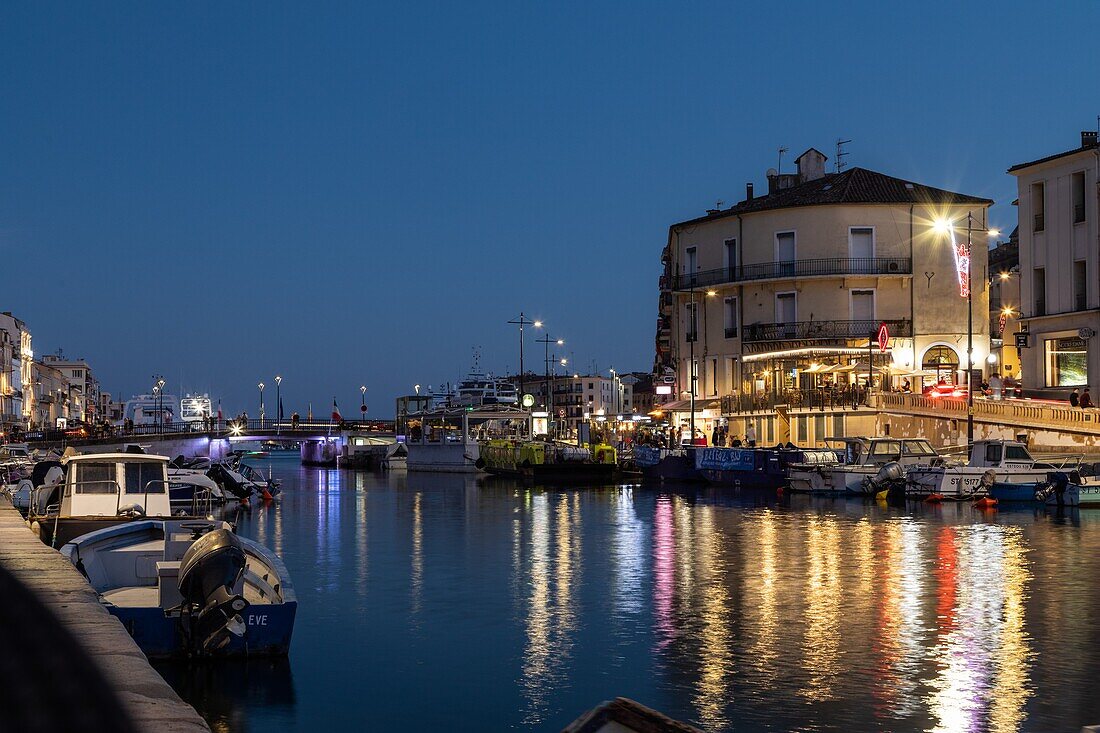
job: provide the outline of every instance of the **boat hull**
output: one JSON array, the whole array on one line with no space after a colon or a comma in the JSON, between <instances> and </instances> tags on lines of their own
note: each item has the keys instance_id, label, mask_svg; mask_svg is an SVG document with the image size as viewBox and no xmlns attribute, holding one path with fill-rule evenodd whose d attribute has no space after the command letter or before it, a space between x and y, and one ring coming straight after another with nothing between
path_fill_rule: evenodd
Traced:
<instances>
[{"instance_id":1,"label":"boat hull","mask_svg":"<svg viewBox=\"0 0 1100 733\"><path fill-rule=\"evenodd\" d=\"M296 600L278 604L249 606L241 615L246 631L242 637L233 636L227 646L217 652L217 657L279 657L288 656L297 607ZM179 617L167 617L160 607L121 607L105 602L105 606L110 613L119 619L146 656L155 659L185 658L187 645Z\"/></svg>"},{"instance_id":2,"label":"boat hull","mask_svg":"<svg viewBox=\"0 0 1100 733\"><path fill-rule=\"evenodd\" d=\"M1039 501L1036 497L1036 493L1038 482L997 482L989 489L988 496L1000 502L1024 502L1035 503Z\"/></svg>"},{"instance_id":3,"label":"boat hull","mask_svg":"<svg viewBox=\"0 0 1100 733\"><path fill-rule=\"evenodd\" d=\"M480 470L476 465L479 455L479 447L477 443L409 443L406 467L408 471L459 473L476 473Z\"/></svg>"}]
</instances>

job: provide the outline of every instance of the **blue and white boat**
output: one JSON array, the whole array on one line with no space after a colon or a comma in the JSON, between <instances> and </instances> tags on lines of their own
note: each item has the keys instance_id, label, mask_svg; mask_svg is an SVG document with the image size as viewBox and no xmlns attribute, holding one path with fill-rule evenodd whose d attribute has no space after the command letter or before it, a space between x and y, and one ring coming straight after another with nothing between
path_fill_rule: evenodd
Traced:
<instances>
[{"instance_id":1,"label":"blue and white boat","mask_svg":"<svg viewBox=\"0 0 1100 733\"><path fill-rule=\"evenodd\" d=\"M264 546L234 534L228 524L216 520L158 519L133 521L87 533L65 544L60 551L88 580L109 612L120 620L149 658L251 656L287 656L298 603L287 570L279 558Z\"/></svg>"}]
</instances>

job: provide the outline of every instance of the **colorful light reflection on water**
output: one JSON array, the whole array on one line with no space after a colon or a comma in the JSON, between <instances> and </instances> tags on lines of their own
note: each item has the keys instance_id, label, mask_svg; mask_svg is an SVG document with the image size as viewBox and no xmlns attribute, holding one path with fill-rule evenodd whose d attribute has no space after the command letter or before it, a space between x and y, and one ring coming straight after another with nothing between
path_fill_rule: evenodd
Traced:
<instances>
[{"instance_id":1,"label":"colorful light reflection on water","mask_svg":"<svg viewBox=\"0 0 1100 733\"><path fill-rule=\"evenodd\" d=\"M290 460L271 462L284 483L282 501L242 517L240 531L282 552L300 597L300 608L290 664L253 663L196 671L168 667L165 674L208 715L219 731L341 729L558 730L584 710L617 694L632 697L706 730L1003 731L1076 728L1100 720L1100 699L1090 693L1100 658L1100 632L1090 618L1100 570L1100 512L1058 517L1039 511L983 513L962 505L902 512L854 501L818 501L797 497L785 507L764 494L737 496L708 489L628 487L554 491L458 476L350 473L300 468Z\"/></svg>"}]
</instances>

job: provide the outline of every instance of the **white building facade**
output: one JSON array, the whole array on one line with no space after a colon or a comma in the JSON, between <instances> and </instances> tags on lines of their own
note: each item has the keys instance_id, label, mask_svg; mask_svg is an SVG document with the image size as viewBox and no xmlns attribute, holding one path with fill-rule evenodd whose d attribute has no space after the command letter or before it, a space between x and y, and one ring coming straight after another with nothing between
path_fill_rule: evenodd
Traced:
<instances>
[{"instance_id":1,"label":"white building facade","mask_svg":"<svg viewBox=\"0 0 1100 733\"><path fill-rule=\"evenodd\" d=\"M33 413L32 368L33 354L31 333L24 322L9 312L0 313L0 425L27 427Z\"/></svg>"},{"instance_id":2,"label":"white building facade","mask_svg":"<svg viewBox=\"0 0 1100 733\"><path fill-rule=\"evenodd\" d=\"M1081 132L1080 147L1013 167L1008 172L1017 178L1018 192L1021 330L1025 331L1027 345L1020 352L1024 390L1036 395L1063 399L1074 387L1100 389L1100 202L1100 152L1095 131Z\"/></svg>"}]
</instances>

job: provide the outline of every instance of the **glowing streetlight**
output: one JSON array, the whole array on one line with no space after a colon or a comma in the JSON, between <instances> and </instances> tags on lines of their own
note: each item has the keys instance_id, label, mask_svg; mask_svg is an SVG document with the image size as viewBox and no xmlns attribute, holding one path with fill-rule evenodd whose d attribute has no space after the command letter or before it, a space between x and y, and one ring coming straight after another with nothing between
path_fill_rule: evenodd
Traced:
<instances>
[{"instance_id":1,"label":"glowing streetlight","mask_svg":"<svg viewBox=\"0 0 1100 733\"><path fill-rule=\"evenodd\" d=\"M274 379L276 383L277 391L277 420L276 424L277 428L277 435L280 431L282 417L283 419L283 414L281 398L281 384L282 378L280 375L276 375Z\"/></svg>"},{"instance_id":2,"label":"glowing streetlight","mask_svg":"<svg viewBox=\"0 0 1100 733\"><path fill-rule=\"evenodd\" d=\"M261 430L263 426L263 422L265 415L263 393L266 385L262 381L258 383L259 396L260 402L259 408L260 416L260 424Z\"/></svg>"},{"instance_id":3,"label":"glowing streetlight","mask_svg":"<svg viewBox=\"0 0 1100 733\"><path fill-rule=\"evenodd\" d=\"M362 417L366 418L365 417L365 413L367 412L367 407L365 403L365 396L366 386L362 384L360 388L361 396L361 406L360 408Z\"/></svg>"}]
</instances>

